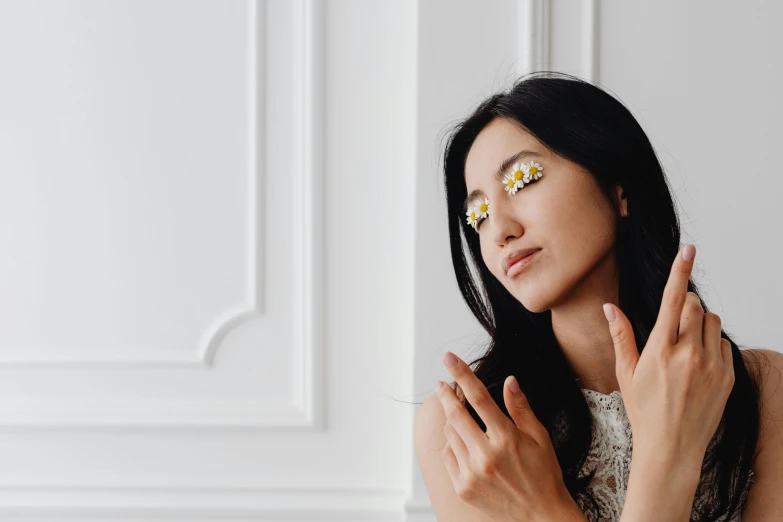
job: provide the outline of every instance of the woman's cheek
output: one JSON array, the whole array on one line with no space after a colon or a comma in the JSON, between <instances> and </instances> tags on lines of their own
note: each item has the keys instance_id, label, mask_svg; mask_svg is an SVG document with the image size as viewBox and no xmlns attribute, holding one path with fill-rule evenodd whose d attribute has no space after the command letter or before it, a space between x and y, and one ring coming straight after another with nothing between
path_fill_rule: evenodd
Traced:
<instances>
[{"instance_id":1,"label":"woman's cheek","mask_svg":"<svg viewBox=\"0 0 783 522\"><path fill-rule=\"evenodd\" d=\"M496 278L500 279L501 274L498 273L496 267L498 264L494 257L492 257L498 255L496 251L495 253L489 251L490 249L485 246L485 242L481 241L480 245L480 249L483 261L490 271Z\"/></svg>"}]
</instances>

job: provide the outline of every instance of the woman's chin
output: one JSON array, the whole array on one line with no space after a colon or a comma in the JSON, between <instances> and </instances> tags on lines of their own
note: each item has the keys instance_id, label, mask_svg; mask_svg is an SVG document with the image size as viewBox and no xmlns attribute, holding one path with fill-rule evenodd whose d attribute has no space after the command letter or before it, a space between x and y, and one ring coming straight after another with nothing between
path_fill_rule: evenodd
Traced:
<instances>
[{"instance_id":1,"label":"woman's chin","mask_svg":"<svg viewBox=\"0 0 783 522\"><path fill-rule=\"evenodd\" d=\"M541 291L536 289L526 288L526 291L522 292L518 291L511 293L524 307L524 308L533 313L541 313L551 309L557 296L554 295L549 292Z\"/></svg>"},{"instance_id":2,"label":"woman's chin","mask_svg":"<svg viewBox=\"0 0 783 522\"><path fill-rule=\"evenodd\" d=\"M543 301L537 298L538 296L532 297L534 296L516 296L518 301L520 302L525 309L533 313L540 313L545 311L549 309L548 301Z\"/></svg>"}]
</instances>

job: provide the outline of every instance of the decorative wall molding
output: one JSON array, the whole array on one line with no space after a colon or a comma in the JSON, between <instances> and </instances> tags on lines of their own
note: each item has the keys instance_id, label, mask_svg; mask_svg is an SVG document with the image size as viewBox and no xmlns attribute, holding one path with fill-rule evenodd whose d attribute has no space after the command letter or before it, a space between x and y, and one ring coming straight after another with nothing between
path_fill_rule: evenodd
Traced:
<instances>
[{"instance_id":1,"label":"decorative wall molding","mask_svg":"<svg viewBox=\"0 0 783 522\"><path fill-rule=\"evenodd\" d=\"M551 9L550 0L520 0L517 5L518 26L525 29L517 32L518 40L517 44L519 57L517 71L519 76L540 70L549 70L551 66L550 54L551 50Z\"/></svg>"},{"instance_id":2,"label":"decorative wall molding","mask_svg":"<svg viewBox=\"0 0 783 522\"><path fill-rule=\"evenodd\" d=\"M400 507L406 494L405 490L372 488L293 488L256 486L251 483L216 486L201 486L193 484L182 486L142 485L149 481L145 479L137 485L30 486L0 485L0 518L17 517L50 517L57 520L130 520L148 519L161 522L193 520L206 521L298 521L335 520L358 521L401 521Z\"/></svg>"},{"instance_id":3,"label":"decorative wall molding","mask_svg":"<svg viewBox=\"0 0 783 522\"><path fill-rule=\"evenodd\" d=\"M74 400L0 400L0 428L150 429L193 428L213 429L244 428L322 430L324 380L320 370L323 366L323 186L322 178L324 91L323 55L324 25L323 0L296 0L285 4L291 11L292 76L283 80L291 88L293 103L288 115L292 115L292 169L300 174L303 190L292 190L290 203L292 230L291 272L293 276L292 299L292 345L288 348L292 356L291 381L292 397L285 401L253 400ZM102 367L123 368L172 367L211 370L214 357L222 339L241 324L260 317L264 309L263 222L263 157L266 81L264 28L267 23L265 2L252 0L248 2L251 42L249 69L253 84L250 105L256 117L251 118L250 138L257 147L250 147L250 228L251 255L248 264L248 278L251 300L249 309L228 312L206 333L200 351L191 358L166 352L159 358L114 357L102 360L69 358L24 358L0 360L0 368L17 367L26 369Z\"/></svg>"},{"instance_id":4,"label":"decorative wall molding","mask_svg":"<svg viewBox=\"0 0 783 522\"><path fill-rule=\"evenodd\" d=\"M158 350L153 354L148 353L141 357L132 355L132 345L127 352L110 354L102 357L92 356L87 357L76 354L64 356L60 354L54 355L27 355L23 356L3 355L0 359L0 369L58 369L91 368L178 368L211 369L215 355L224 338L233 330L248 322L258 319L262 314L261 308L252 304L249 308L227 311L217 317L201 336L202 340L197 348L190 356L183 350ZM261 302L263 297L254 281L260 280L255 275L249 279L248 291L252 302ZM256 266L258 270L263 270L263 259L251 254L248 266ZM251 220L256 216L256 202L251 207ZM254 245L253 250L258 250Z\"/></svg>"},{"instance_id":5,"label":"decorative wall molding","mask_svg":"<svg viewBox=\"0 0 783 522\"><path fill-rule=\"evenodd\" d=\"M133 352L110 354L102 357L73 355L65 356L56 352L52 355L16 356L0 355L0 368L31 368L132 367L190 367L194 368L211 367L216 353L224 337L232 330L263 315L264 299L264 251L262 193L263 178L265 174L263 165L264 151L264 87L265 77L263 32L258 30L264 26L264 0L252 0L247 3L250 14L248 18L250 39L248 52L251 83L248 90L250 94L248 104L253 115L248 130L248 142L252 144L250 150L248 178L249 211L248 220L250 255L248 260L247 291L249 302L247 308L226 311L215 318L202 334L199 346L189 356L178 350L157 350L154 355L134 356ZM306 195L298 194L291 207L302 233L306 221L314 210L306 207L311 203ZM303 127L297 129L300 147L305 147L302 138L309 130L310 120L303 117L298 123ZM296 244L295 256L313 251L313 244ZM297 57L303 67L309 67L311 57L300 51ZM296 38L305 37L302 32L310 29L300 27L293 44L300 45ZM303 86L294 84L294 88L303 91ZM309 307L308 303L298 303L299 307ZM306 80L296 77L293 82ZM310 294L299 294L306 298Z\"/></svg>"},{"instance_id":6,"label":"decorative wall molding","mask_svg":"<svg viewBox=\"0 0 783 522\"><path fill-rule=\"evenodd\" d=\"M518 32L518 52L519 56L517 74L521 76L537 70L551 70L551 0L519 0L517 4L518 25L525 29ZM600 29L599 24L599 0L581 0L581 28L580 49L581 77L592 82L599 82Z\"/></svg>"},{"instance_id":7,"label":"decorative wall molding","mask_svg":"<svg viewBox=\"0 0 783 522\"><path fill-rule=\"evenodd\" d=\"M325 74L324 70L325 14L323 0L296 0L292 3L294 11L293 43L294 47L294 111L293 140L296 145L294 152L294 171L301 172L307 190L291 190L294 198L301 192L301 212L297 213L294 225L295 248L293 254L293 273L303 275L295 279L293 293L300 308L293 313L294 323L293 359L296 372L293 379L295 404L299 407L305 424L319 431L323 429L324 393L323 361L324 307L324 229L325 203L322 198L324 191L322 166L324 155Z\"/></svg>"},{"instance_id":8,"label":"decorative wall molding","mask_svg":"<svg viewBox=\"0 0 783 522\"><path fill-rule=\"evenodd\" d=\"M599 0L583 0L582 21L582 44L581 48L582 54L581 60L582 68L582 77L592 83L597 83L599 80L599 52L600 54Z\"/></svg>"}]
</instances>

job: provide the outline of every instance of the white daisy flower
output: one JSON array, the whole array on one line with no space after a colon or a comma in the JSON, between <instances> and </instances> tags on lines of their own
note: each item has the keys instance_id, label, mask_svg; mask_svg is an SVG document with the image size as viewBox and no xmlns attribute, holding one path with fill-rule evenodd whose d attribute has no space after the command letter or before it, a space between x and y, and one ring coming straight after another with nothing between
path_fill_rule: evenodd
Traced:
<instances>
[{"instance_id":1,"label":"white daisy flower","mask_svg":"<svg viewBox=\"0 0 783 522\"><path fill-rule=\"evenodd\" d=\"M534 179L530 171L526 172L522 179L522 183L525 184L529 184Z\"/></svg>"},{"instance_id":2,"label":"white daisy flower","mask_svg":"<svg viewBox=\"0 0 783 522\"><path fill-rule=\"evenodd\" d=\"M505 175L503 181L502 181L505 186L505 190L510 194L514 195L519 188L515 179L514 178L512 173L510 173Z\"/></svg>"},{"instance_id":3,"label":"white daisy flower","mask_svg":"<svg viewBox=\"0 0 783 522\"><path fill-rule=\"evenodd\" d=\"M477 211L475 207L469 207L466 213L467 219L467 223L475 229L476 228L477 220Z\"/></svg>"},{"instance_id":4,"label":"white daisy flower","mask_svg":"<svg viewBox=\"0 0 783 522\"><path fill-rule=\"evenodd\" d=\"M485 200L479 202L478 206L476 208L478 215L482 218L486 218L488 215L489 206L489 202L488 198L483 199Z\"/></svg>"},{"instance_id":5,"label":"white daisy flower","mask_svg":"<svg viewBox=\"0 0 783 522\"><path fill-rule=\"evenodd\" d=\"M513 165L511 172L511 176L512 176L518 188L524 188L524 183L523 179L525 175L528 171L528 166L524 163L518 163Z\"/></svg>"},{"instance_id":6,"label":"white daisy flower","mask_svg":"<svg viewBox=\"0 0 783 522\"><path fill-rule=\"evenodd\" d=\"M537 180L542 176L542 172L543 168L540 164L531 161L530 165L527 170L530 172L532 179Z\"/></svg>"}]
</instances>

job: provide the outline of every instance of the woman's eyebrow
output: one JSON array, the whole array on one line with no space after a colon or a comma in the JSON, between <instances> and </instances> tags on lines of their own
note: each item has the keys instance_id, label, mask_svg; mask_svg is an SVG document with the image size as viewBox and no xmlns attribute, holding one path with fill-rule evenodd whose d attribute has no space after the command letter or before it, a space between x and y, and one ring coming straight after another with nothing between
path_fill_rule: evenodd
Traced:
<instances>
[{"instance_id":1,"label":"woman's eyebrow","mask_svg":"<svg viewBox=\"0 0 783 522\"><path fill-rule=\"evenodd\" d=\"M517 161L529 156L534 156L543 157L540 153L528 150L523 150L514 154L503 161L493 176L495 180L502 181L506 171ZM485 194L479 189L473 189L467 196L463 205L463 213L467 211L468 203L478 196L484 196Z\"/></svg>"}]
</instances>

